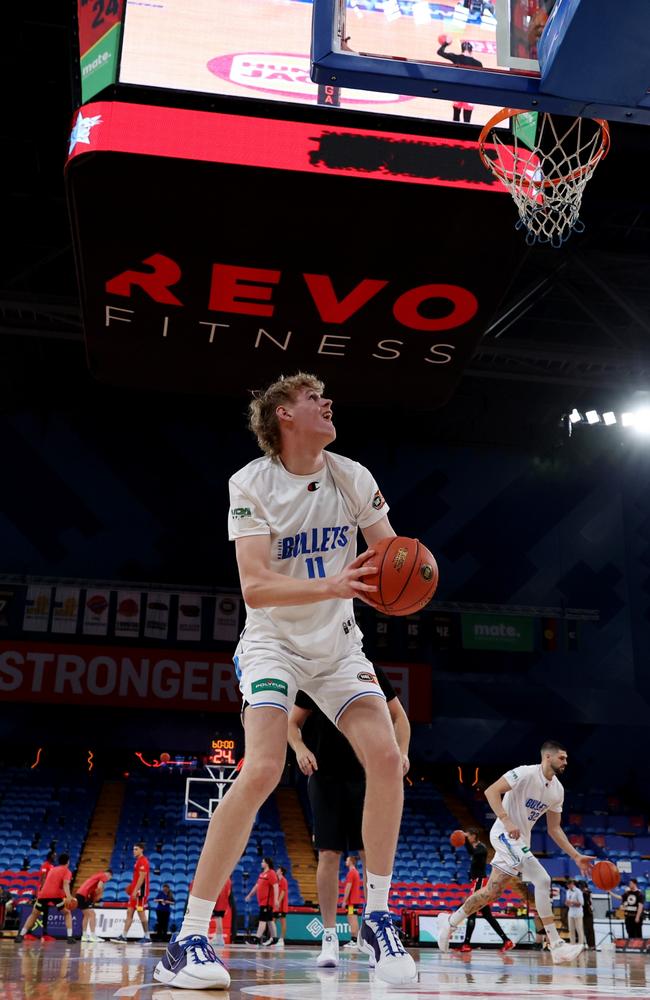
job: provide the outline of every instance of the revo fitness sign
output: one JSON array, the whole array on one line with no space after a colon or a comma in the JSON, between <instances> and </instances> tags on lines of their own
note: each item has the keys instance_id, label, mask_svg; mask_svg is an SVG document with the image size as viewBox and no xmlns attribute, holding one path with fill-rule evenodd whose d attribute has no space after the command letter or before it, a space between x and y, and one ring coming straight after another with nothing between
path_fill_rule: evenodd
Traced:
<instances>
[{"instance_id":1,"label":"revo fitness sign","mask_svg":"<svg viewBox=\"0 0 650 1000\"><path fill-rule=\"evenodd\" d=\"M477 154L472 145L303 123L100 102L77 114L66 175L80 271L89 366L103 380L140 387L241 395L278 375L302 368L320 374L337 401L407 402L421 408L435 408L449 398L514 271L514 238L500 197L463 165ZM404 150L418 145L417 171Z\"/></svg>"}]
</instances>

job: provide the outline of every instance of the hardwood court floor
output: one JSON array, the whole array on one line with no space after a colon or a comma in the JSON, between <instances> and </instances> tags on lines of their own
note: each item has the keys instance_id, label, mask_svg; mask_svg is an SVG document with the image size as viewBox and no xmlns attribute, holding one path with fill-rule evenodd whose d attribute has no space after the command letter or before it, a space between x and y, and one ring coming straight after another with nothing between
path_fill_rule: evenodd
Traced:
<instances>
[{"instance_id":1,"label":"hardwood court floor","mask_svg":"<svg viewBox=\"0 0 650 1000\"><path fill-rule=\"evenodd\" d=\"M355 954L343 957L339 969L319 970L316 966L317 951L306 947L287 947L284 951L260 950L240 946L224 951L233 981L229 991L176 990L153 983L152 972L164 946L114 943L77 944L28 942L18 946L10 939L0 940L0 995L3 1000L104 1000L121 997L139 1000L265 1000L392 1000L421 997L449 1000L460 998L551 998L557 1000L624 1000L650 996L650 957L588 952L575 965L554 967L546 954L521 950L504 957L497 952L477 951L467 956L454 952L444 956L434 949L411 950L419 965L419 982L407 987L391 987L371 981L365 957Z\"/></svg>"}]
</instances>

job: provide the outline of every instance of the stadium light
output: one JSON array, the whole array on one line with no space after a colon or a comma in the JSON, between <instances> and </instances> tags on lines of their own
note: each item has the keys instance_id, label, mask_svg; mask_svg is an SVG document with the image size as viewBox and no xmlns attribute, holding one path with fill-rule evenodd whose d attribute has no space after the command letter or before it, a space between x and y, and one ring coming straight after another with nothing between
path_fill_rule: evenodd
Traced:
<instances>
[{"instance_id":1,"label":"stadium light","mask_svg":"<svg viewBox=\"0 0 650 1000\"><path fill-rule=\"evenodd\" d=\"M605 425L610 426L616 424L617 420L616 416L612 411L602 413L602 420Z\"/></svg>"},{"instance_id":2,"label":"stadium light","mask_svg":"<svg viewBox=\"0 0 650 1000\"><path fill-rule=\"evenodd\" d=\"M625 412L621 414L621 423L623 427L630 427L634 426L634 421L635 415L630 412Z\"/></svg>"},{"instance_id":3,"label":"stadium light","mask_svg":"<svg viewBox=\"0 0 650 1000\"><path fill-rule=\"evenodd\" d=\"M596 424L600 422L600 417L597 411L593 410L589 410L591 411L586 411L585 416L588 424L591 425Z\"/></svg>"},{"instance_id":4,"label":"stadium light","mask_svg":"<svg viewBox=\"0 0 650 1000\"><path fill-rule=\"evenodd\" d=\"M634 415L634 421L633 426L635 430L642 434L650 434L650 409L646 408L637 411Z\"/></svg>"},{"instance_id":5,"label":"stadium light","mask_svg":"<svg viewBox=\"0 0 650 1000\"><path fill-rule=\"evenodd\" d=\"M569 415L569 419L572 424L579 423L582 419L582 415L575 407Z\"/></svg>"}]
</instances>

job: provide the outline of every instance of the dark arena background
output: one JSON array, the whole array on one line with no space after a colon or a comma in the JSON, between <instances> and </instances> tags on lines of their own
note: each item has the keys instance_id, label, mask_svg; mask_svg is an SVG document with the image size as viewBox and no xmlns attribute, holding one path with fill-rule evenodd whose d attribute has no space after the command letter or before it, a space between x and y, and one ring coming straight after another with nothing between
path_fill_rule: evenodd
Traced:
<instances>
[{"instance_id":1,"label":"dark arena background","mask_svg":"<svg viewBox=\"0 0 650 1000\"><path fill-rule=\"evenodd\" d=\"M475 97L473 114L454 122L453 101L310 81L311 1L290 0L34 3L6 10L3 219L0 277L0 975L7 1000L201 997L225 994L163 987L152 978L170 935L179 930L210 815L237 776L245 752L239 689L232 658L245 616L233 546L227 538L228 478L260 453L245 421L251 391L300 370L319 374L332 398L337 451L368 466L382 489L397 534L418 537L436 556L441 580L432 602L417 615L388 618L355 601L367 657L383 667L411 721L410 768L390 899L394 922L418 963L419 981L406 987L382 987L353 946L333 971L316 966L322 932L307 784L290 749L281 782L260 810L233 879L223 927L232 994L292 1000L361 1000L387 990L392 995L624 998L647 995L650 984L650 920L632 937L624 919L631 878L650 907L650 348L650 222L647 126L613 116L610 151L584 192L584 229L557 248L526 245L511 198L478 159L478 133L495 109ZM446 955L437 948L437 915L457 908L470 891L469 853L450 844L450 832L476 826L484 842L494 818L482 792L511 767L538 762L540 745L550 737L568 748L563 828L579 851L617 865L621 881L611 894L590 883L594 938L575 964L555 967L537 937L534 905L509 888L491 909L517 948L503 956L495 933L480 916L468 951L461 928ZM424 49L433 61L442 30L492 67L502 18L554 5L359 0L342 6L370 30L394 22L432 34ZM76 910L70 939L60 911L16 944L39 888L42 865L50 851L69 854L74 891L98 870L112 869L89 937ZM258 909L247 899L267 855L288 870L285 948L252 945ZM551 877L555 924L567 939L566 881L580 874L548 835L542 819L530 845ZM150 863L150 946L137 919L122 943L135 843L142 842ZM340 906L336 923L341 945L350 939L349 915ZM174 897L166 909L156 902L165 883ZM621 35L617 59L625 63L629 37Z\"/></svg>"}]
</instances>

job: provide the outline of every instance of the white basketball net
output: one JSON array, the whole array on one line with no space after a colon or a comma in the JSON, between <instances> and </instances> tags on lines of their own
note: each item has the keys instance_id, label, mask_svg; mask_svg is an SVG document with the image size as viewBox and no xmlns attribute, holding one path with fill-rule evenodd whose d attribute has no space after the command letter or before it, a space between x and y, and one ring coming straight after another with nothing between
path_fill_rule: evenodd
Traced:
<instances>
[{"instance_id":1,"label":"white basketball net","mask_svg":"<svg viewBox=\"0 0 650 1000\"><path fill-rule=\"evenodd\" d=\"M554 118L551 114L504 109L485 126L479 139L482 162L508 188L516 204L519 216L517 228L525 228L527 244L549 243L558 248L574 232L581 232L585 228L579 217L583 191L598 164L609 150L609 127L604 120ZM512 133L493 127L507 118L511 119Z\"/></svg>"}]
</instances>

